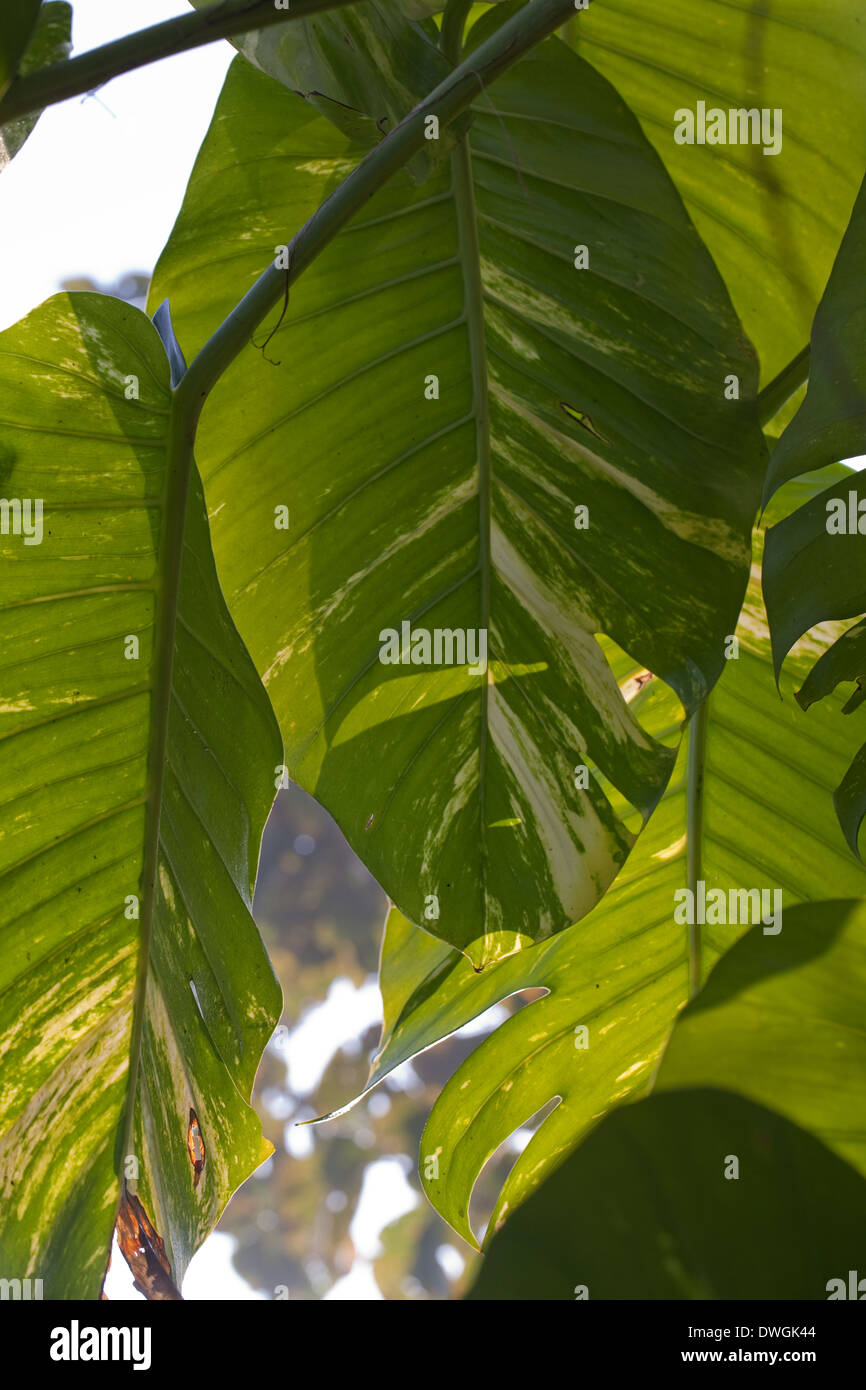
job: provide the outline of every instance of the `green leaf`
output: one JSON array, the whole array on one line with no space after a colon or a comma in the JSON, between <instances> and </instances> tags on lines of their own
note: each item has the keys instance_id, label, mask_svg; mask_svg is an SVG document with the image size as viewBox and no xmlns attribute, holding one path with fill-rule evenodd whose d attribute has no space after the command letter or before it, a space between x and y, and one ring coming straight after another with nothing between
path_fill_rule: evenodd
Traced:
<instances>
[{"instance_id":1,"label":"green leaf","mask_svg":"<svg viewBox=\"0 0 866 1390\"><path fill-rule=\"evenodd\" d=\"M453 1074L434 1107L422 1140L420 1170L429 1199L462 1236L474 1243L468 1202L479 1173L501 1143L555 1098L560 1097L508 1174L489 1225L491 1233L538 1185L610 1107L646 1093L676 1017L689 996L690 930L674 921L675 893L703 879L707 891L752 888L781 891L783 931L766 939L770 946L787 934L787 913L796 903L824 897L829 882L840 895L860 896L866 886L863 869L849 858L836 834L828 792L845 764L845 742L833 700L817 710L805 734L792 699L780 702L773 686L772 660L757 567L738 628L739 651L709 698L705 734L690 727L691 751L683 748L667 791L628 862L600 905L581 924L538 948L503 962L478 979L465 960L392 913L386 932L380 978L386 1014L382 1042L368 1085L510 994L529 988L548 991L497 1028ZM743 925L702 926L692 953L692 970L700 979L743 933ZM633 699L653 703L641 716L658 737L675 721L671 695L650 680ZM827 630L793 652L786 693L834 634ZM588 1048L578 1047L580 1027L588 1028ZM622 667L621 683L641 675ZM438 1158L438 1177L427 1159Z\"/></svg>"},{"instance_id":2,"label":"green leaf","mask_svg":"<svg viewBox=\"0 0 866 1390\"><path fill-rule=\"evenodd\" d=\"M23 77L67 58L71 51L72 6L63 0L48 0L39 7L37 1L38 15L35 26L17 70ZM35 126L41 112L36 110L0 126L0 171L17 154ZM0 97L9 85L2 80L2 56L0 56ZM27 7L15 0L13 6L19 3L19 16ZM6 12L4 14L2 24L7 22Z\"/></svg>"},{"instance_id":3,"label":"green leaf","mask_svg":"<svg viewBox=\"0 0 866 1390\"><path fill-rule=\"evenodd\" d=\"M675 753L645 732L616 683L601 633L675 689L690 713L719 676L744 589L763 444L754 412L755 364L718 277L659 162L611 87L554 38L516 65L475 108L470 139L421 190L398 175L293 286L285 319L262 354L252 345L239 356L206 403L197 443L223 590L280 717L291 774L333 813L349 841L403 912L483 964L558 932L590 910L614 877L665 785ZM354 164L359 151L294 96L237 60L231 70L169 244L155 272L154 303L169 295L187 356L202 345L264 262ZM388 665L379 660L387 632L413 628L488 633L488 669ZM590 247L590 270L575 269L575 244ZM740 400L725 399L725 378L739 376ZM274 527L276 507L289 508L290 530ZM588 770L588 787L576 786L576 766Z\"/></svg>"},{"instance_id":4,"label":"green leaf","mask_svg":"<svg viewBox=\"0 0 866 1390\"><path fill-rule=\"evenodd\" d=\"M773 641L774 666L778 674L790 648L802 634L827 619L839 620L853 617L866 610L866 567L863 563L864 542L857 529L858 518L866 512L866 482L859 473L828 486L767 533L764 588ZM828 530L828 523L835 525L837 516L842 516L842 531ZM849 647L847 661L853 660L856 668L856 650Z\"/></svg>"},{"instance_id":5,"label":"green leaf","mask_svg":"<svg viewBox=\"0 0 866 1390\"><path fill-rule=\"evenodd\" d=\"M848 1271L861 1267L866 1230L866 1185L863 1178L811 1135L770 1111L725 1091L699 1089L660 1095L610 1114L583 1146L560 1167L493 1239L468 1298L472 1300L622 1300L825 1300L836 1278L848 1289ZM724 1176L733 1156L740 1162L738 1178Z\"/></svg>"},{"instance_id":6,"label":"green leaf","mask_svg":"<svg viewBox=\"0 0 866 1390\"><path fill-rule=\"evenodd\" d=\"M0 810L0 1192L0 1252L4 1274L43 1278L45 1298L96 1298L105 1269L123 1176L163 1241L174 1284L234 1190L271 1150L245 1098L280 1009L280 992L249 910L261 832L272 801L281 745L266 695L225 608L216 579L201 488L171 396L169 362L155 327L136 309L100 294L58 295L0 336L0 383L5 404L0 449L3 687L0 714L4 790ZM196 1176L187 1146L194 1114L206 1150L204 1170Z\"/></svg>"},{"instance_id":7,"label":"green leaf","mask_svg":"<svg viewBox=\"0 0 866 1390\"><path fill-rule=\"evenodd\" d=\"M814 321L811 344L811 372L806 398L772 453L766 489L768 497L792 477L866 451L866 299L863 288L866 265L866 186L864 182ZM863 536L866 531L866 483L861 474L833 483L767 532L764 590L772 634L775 667L778 674L794 641L826 619L849 619L866 612L866 563ZM805 709L842 683L856 680L859 689L844 707L845 715L858 708L861 700L860 688L866 673L861 625L857 625L822 656L796 696ZM864 743L834 795L838 816L849 845L857 853L858 832L866 809L866 747ZM863 739L863 718L853 721Z\"/></svg>"},{"instance_id":8,"label":"green leaf","mask_svg":"<svg viewBox=\"0 0 866 1390\"><path fill-rule=\"evenodd\" d=\"M669 0L661 7L642 0L603 0L576 17L570 30L581 54L609 79L636 114L672 176L727 285L737 311L758 352L764 381L772 379L807 341L810 324L851 210L866 157L866 103L862 100L866 37L860 0L789 0L773 4L742 0ZM674 139L675 113L687 108L696 113L698 100L710 108L782 111L782 151L764 156L761 144L676 144Z\"/></svg>"},{"instance_id":9,"label":"green leaf","mask_svg":"<svg viewBox=\"0 0 866 1390\"><path fill-rule=\"evenodd\" d=\"M37 20L41 0L13 0L12 4L7 4L0 15L0 96L5 94L17 72L20 61L33 33Z\"/></svg>"},{"instance_id":10,"label":"green leaf","mask_svg":"<svg viewBox=\"0 0 866 1390\"><path fill-rule=\"evenodd\" d=\"M863 1001L866 996L866 905L861 901L826 901L800 905L785 914L783 931L775 938L754 927L717 963L702 991L691 1001L675 1026L658 1075L655 1091L710 1086L737 1092L797 1123L866 1176L866 1034L863 1027Z\"/></svg>"},{"instance_id":11,"label":"green leaf","mask_svg":"<svg viewBox=\"0 0 866 1390\"><path fill-rule=\"evenodd\" d=\"M810 376L805 400L773 450L766 478L765 498L770 498L783 483L801 474L860 454L866 446L866 298L862 289L866 267L866 183L864 179L812 326Z\"/></svg>"},{"instance_id":12,"label":"green leaf","mask_svg":"<svg viewBox=\"0 0 866 1390\"><path fill-rule=\"evenodd\" d=\"M859 900L802 904L786 913L782 933L768 937L755 926L717 963L703 989L689 1004L674 1028L659 1071L653 1098L609 1117L493 1238L471 1298L572 1298L574 1283L588 1284L590 1298L825 1298L830 1278L847 1280L866 1211L866 1100L863 1083L866 1061L862 1000L866 983L866 906Z\"/></svg>"},{"instance_id":13,"label":"green leaf","mask_svg":"<svg viewBox=\"0 0 866 1390\"><path fill-rule=\"evenodd\" d=\"M257 68L303 96L350 138L369 144L376 143L449 74L451 67L435 43L437 31L431 24L429 33L405 14L397 0L362 0L348 8L318 14L240 36L234 44ZM408 169L420 181L427 177L434 163L454 142L444 130L440 140L430 142L428 151L411 159ZM199 7L211 0L192 0Z\"/></svg>"}]
</instances>

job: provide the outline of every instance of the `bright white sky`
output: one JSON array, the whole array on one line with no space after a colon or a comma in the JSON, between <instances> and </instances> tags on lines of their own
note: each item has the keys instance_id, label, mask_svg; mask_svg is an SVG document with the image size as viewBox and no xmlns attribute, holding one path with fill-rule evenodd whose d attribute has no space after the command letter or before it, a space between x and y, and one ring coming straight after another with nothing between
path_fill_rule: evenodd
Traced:
<instances>
[{"instance_id":1,"label":"bright white sky","mask_svg":"<svg viewBox=\"0 0 866 1390\"><path fill-rule=\"evenodd\" d=\"M124 75L100 89L98 98L75 98L46 110L25 146L0 177L0 263L4 268L0 290L0 328L8 327L57 290L59 281L76 274L87 274L104 283L131 269L151 273L178 213L195 156L206 131L234 49L222 41ZM184 12L183 0L74 0L74 53L82 52Z\"/></svg>"}]
</instances>

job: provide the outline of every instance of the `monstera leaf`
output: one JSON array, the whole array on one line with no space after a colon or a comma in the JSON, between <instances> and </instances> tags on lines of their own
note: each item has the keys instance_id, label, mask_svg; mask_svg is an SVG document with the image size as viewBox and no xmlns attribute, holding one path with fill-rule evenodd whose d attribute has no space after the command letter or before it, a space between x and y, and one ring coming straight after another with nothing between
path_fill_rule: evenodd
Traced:
<instances>
[{"instance_id":1,"label":"monstera leaf","mask_svg":"<svg viewBox=\"0 0 866 1390\"><path fill-rule=\"evenodd\" d=\"M863 1030L863 1000L866 995L866 904L855 900L816 902L797 906L785 916L783 932L775 939L753 928L714 968L706 985L680 1017L666 1050L655 1089L712 1086L735 1091L774 1110L804 1128L866 1176L866 1035Z\"/></svg>"},{"instance_id":2,"label":"monstera leaf","mask_svg":"<svg viewBox=\"0 0 866 1390\"><path fill-rule=\"evenodd\" d=\"M138 1283L155 1297L175 1297L186 1264L234 1190L270 1151L247 1103L258 1060L280 1012L280 993L249 911L261 831L271 804L281 745L265 692L226 611L216 580L201 489L172 398L169 359L154 326L138 310L98 294L57 296L0 336L0 372L5 416L0 437L3 667L0 736L4 788L0 816L0 1267L5 1275L41 1277L46 1298L98 1297L124 1181L119 1237L124 1248L139 1253ZM158 1260L149 1271L142 1249Z\"/></svg>"},{"instance_id":3,"label":"monstera leaf","mask_svg":"<svg viewBox=\"0 0 866 1390\"><path fill-rule=\"evenodd\" d=\"M810 378L806 398L772 453L766 488L767 497L794 476L866 451L866 186L864 182L813 325ZM763 586L773 639L774 659L777 673L795 640L824 619L850 619L866 611L866 491L862 474L835 481L768 532ZM805 710L843 682L858 683L842 712L848 715L861 705L866 674L866 625L861 622L848 629L830 649L823 652L795 696ZM859 828L866 810L866 744L862 745L833 796L848 844L857 853ZM865 729L862 718L854 722L862 740Z\"/></svg>"},{"instance_id":4,"label":"monstera leaf","mask_svg":"<svg viewBox=\"0 0 866 1390\"><path fill-rule=\"evenodd\" d=\"M639 0L603 0L576 17L569 33L579 52L612 82L663 159L725 281L737 311L758 352L765 381L775 376L807 342L810 324L851 211L866 158L866 104L862 99L866 32L860 0L786 0L757 4L748 0L667 0L663 7ZM676 143L677 113L691 111L697 124L699 102L705 112L723 110L730 130L730 110L766 112L770 142L712 144L691 143ZM781 137L779 153L763 153L773 147L773 133Z\"/></svg>"},{"instance_id":5,"label":"monstera leaf","mask_svg":"<svg viewBox=\"0 0 866 1390\"><path fill-rule=\"evenodd\" d=\"M12 0L5 8L0 23L0 98L5 93L11 80L17 73L28 75L68 57L71 49L72 7L61 0L49 0L41 5ZM35 111L0 125L0 171L14 157L32 131L41 113ZM15 54L23 37L26 46Z\"/></svg>"},{"instance_id":6,"label":"monstera leaf","mask_svg":"<svg viewBox=\"0 0 866 1390\"><path fill-rule=\"evenodd\" d=\"M623 863L638 828L659 800L676 755L643 729L606 660L601 633L673 688L690 714L717 680L744 590L763 443L755 419L756 364L719 279L662 166L613 89L555 38L515 65L474 108L470 136L420 189L397 175L297 281L280 324L270 321L220 381L205 407L197 443L221 584L280 718L291 774L332 812L349 840L403 912L483 965L568 927L595 905ZM196 352L252 278L357 160L361 151L293 94L236 59L191 179L184 207L155 273L154 303L169 295L184 351ZM477 39L499 21L494 11L481 20Z\"/></svg>"},{"instance_id":7,"label":"monstera leaf","mask_svg":"<svg viewBox=\"0 0 866 1390\"><path fill-rule=\"evenodd\" d=\"M467 1240L475 1242L469 1210L472 1188L485 1163L512 1133L558 1098L508 1175L490 1223L492 1233L611 1106L646 1093L679 1010L716 961L745 931L739 898L734 922L727 898L725 921L688 926L682 890L703 891L761 890L768 951L786 937L788 909L798 902L822 898L830 881L836 892L860 896L866 886L863 869L850 859L836 830L827 791L845 764L845 741L834 699L815 711L806 731L791 698L781 704L773 686L772 657L757 568L737 631L740 649L690 730L669 787L627 864L599 907L583 922L554 940L499 965L478 979L464 959L391 913L380 972L386 1016L382 1044L367 1089L395 1067L517 990L542 989L547 993L513 1015L475 1049L446 1085L431 1115L421 1145L421 1173L429 1199ZM641 718L660 739L677 727L673 696L620 659L620 685L634 703L645 702ZM835 635L830 629L800 643L785 674L786 693ZM808 488L794 484L800 499Z\"/></svg>"},{"instance_id":8,"label":"monstera leaf","mask_svg":"<svg viewBox=\"0 0 866 1390\"><path fill-rule=\"evenodd\" d=\"M825 1300L834 1287L848 1288L849 1270L857 1268L866 1233L866 1180L807 1132L765 1108L723 1090L699 1089L655 1096L611 1114L493 1239L468 1298L472 1300Z\"/></svg>"},{"instance_id":9,"label":"monstera leaf","mask_svg":"<svg viewBox=\"0 0 866 1390\"><path fill-rule=\"evenodd\" d=\"M673 1029L651 1098L610 1115L493 1237L470 1298L826 1298L831 1279L846 1281L866 1232L866 1097L863 1086L866 1051L862 1023L866 970L866 908L861 900L801 904L787 913L781 934L768 937L756 926L718 963Z\"/></svg>"}]
</instances>

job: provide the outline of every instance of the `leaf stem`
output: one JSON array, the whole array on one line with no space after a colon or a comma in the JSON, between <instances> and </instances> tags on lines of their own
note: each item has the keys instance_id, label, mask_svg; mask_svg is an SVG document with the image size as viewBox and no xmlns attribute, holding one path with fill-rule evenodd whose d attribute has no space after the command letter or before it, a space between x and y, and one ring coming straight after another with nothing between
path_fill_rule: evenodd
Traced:
<instances>
[{"instance_id":1,"label":"leaf stem","mask_svg":"<svg viewBox=\"0 0 866 1390\"><path fill-rule=\"evenodd\" d=\"M491 518L491 460L490 415L483 291L472 163L468 137L464 135L458 142L451 156L452 184L457 215L458 237L464 289L464 314L468 335L472 382L472 408L475 419L476 454L478 481L479 530L478 567L480 583L480 629L488 632L490 619ZM486 900L488 874L486 796L487 782L489 677L484 675L480 689L479 807L479 842L482 860L481 887Z\"/></svg>"},{"instance_id":2,"label":"leaf stem","mask_svg":"<svg viewBox=\"0 0 866 1390\"><path fill-rule=\"evenodd\" d=\"M479 515L480 627L485 630L489 627L490 598L489 593L491 507L490 487L491 469L489 411L483 296L473 175L468 137L462 136L451 155L452 183L457 214L459 244L464 286L464 315L467 324L472 375L472 396L476 425ZM479 840L482 858L482 892L486 892L487 852L485 809L489 685L486 678L481 688L481 742L479 760ZM465 25L473 0L448 0L442 21L440 44L444 56L455 65L459 61Z\"/></svg>"},{"instance_id":3,"label":"leaf stem","mask_svg":"<svg viewBox=\"0 0 866 1390\"><path fill-rule=\"evenodd\" d=\"M448 0L443 15L440 34L440 47L445 57L455 64L459 61L465 23L474 0Z\"/></svg>"},{"instance_id":4,"label":"leaf stem","mask_svg":"<svg viewBox=\"0 0 866 1390\"><path fill-rule=\"evenodd\" d=\"M759 423L763 429L808 378L810 361L810 347L808 343L777 376L758 394L757 400Z\"/></svg>"},{"instance_id":5,"label":"leaf stem","mask_svg":"<svg viewBox=\"0 0 866 1390\"><path fill-rule=\"evenodd\" d=\"M696 709L689 726L687 765L687 869L688 887L692 895L693 919L696 919L697 885L701 875L706 740L708 723L709 695ZM694 997L701 985L701 933L697 921L693 920L688 933L689 967L689 998Z\"/></svg>"},{"instance_id":6,"label":"leaf stem","mask_svg":"<svg viewBox=\"0 0 866 1390\"><path fill-rule=\"evenodd\" d=\"M349 4L353 0L291 0L291 10L275 9L274 0L220 0L213 4L159 23L60 63L54 64L16 79L0 103L0 125L74 96L90 92L117 76L159 60L225 38L302 18L309 14Z\"/></svg>"},{"instance_id":7,"label":"leaf stem","mask_svg":"<svg viewBox=\"0 0 866 1390\"><path fill-rule=\"evenodd\" d=\"M382 140L356 167L300 229L289 244L289 271L271 263L198 353L177 390L197 400L196 418L209 391L249 340L256 327L285 294L287 275L291 283L310 265L352 217L425 144L425 118L434 113L444 126L464 111L485 87L545 37L554 32L573 11L573 0L530 0L469 56Z\"/></svg>"}]
</instances>

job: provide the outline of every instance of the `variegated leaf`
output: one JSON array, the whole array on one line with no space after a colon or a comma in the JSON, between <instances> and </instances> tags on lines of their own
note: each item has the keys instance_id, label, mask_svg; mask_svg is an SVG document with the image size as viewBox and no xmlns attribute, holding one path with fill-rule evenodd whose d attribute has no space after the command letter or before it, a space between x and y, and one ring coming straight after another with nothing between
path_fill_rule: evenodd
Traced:
<instances>
[{"instance_id":1,"label":"variegated leaf","mask_svg":"<svg viewBox=\"0 0 866 1390\"><path fill-rule=\"evenodd\" d=\"M664 797L624 869L604 899L583 923L537 949L502 962L478 978L464 959L393 913L387 926L380 976L385 1009L383 1039L367 1089L398 1066L508 996L525 989L544 991L485 1039L450 1078L434 1107L420 1145L420 1170L426 1193L443 1216L470 1242L478 1226L469 1202L479 1172L503 1142L546 1107L551 1107L505 1179L488 1230L493 1233L612 1107L647 1093L680 1009L711 968L741 937L752 917L731 919L690 926L676 917L681 890L767 893L760 909L780 907L779 930L764 937L769 947L779 943L778 959L790 960L785 914L796 904L834 894L856 898L866 890L866 870L847 854L835 827L829 791L846 763L846 742L835 696L813 711L805 729L791 691L820 651L830 649L839 625L829 625L797 646L785 674L783 703L775 690L771 645L761 598L758 543L753 579L738 628L738 652L709 698L705 724L694 720ZM610 654L623 689L641 709L641 718L659 739L677 730L678 712L671 693L642 678L620 655ZM744 1079L746 1093L771 1104L767 1087ZM732 1088L734 1067L719 1065L720 1084ZM801 501L811 489L793 484L794 500ZM696 1084L710 1084L706 1071L689 1074ZM803 1108L795 1104L786 1113L799 1120ZM781 1060L775 1072L778 1097L781 1093Z\"/></svg>"},{"instance_id":2,"label":"variegated leaf","mask_svg":"<svg viewBox=\"0 0 866 1390\"><path fill-rule=\"evenodd\" d=\"M364 144L375 144L450 73L450 65L436 44L437 32L434 24L420 25L398 0L358 0L350 6L297 19L239 36L234 44L253 65L301 95L346 134ZM443 131L441 137L411 159L407 170L420 182L453 143L452 133ZM201 7L211 0L192 0Z\"/></svg>"},{"instance_id":3,"label":"variegated leaf","mask_svg":"<svg viewBox=\"0 0 866 1390\"><path fill-rule=\"evenodd\" d=\"M716 272L657 157L611 87L555 38L518 63L474 108L470 137L421 189L397 176L297 282L283 323L261 352L251 343L216 388L204 410L198 445L219 571L230 607L276 705L293 775L322 801L404 914L484 964L558 932L590 910L616 875L634 842L612 788L645 819L663 791L675 754L642 729L603 655L602 633L676 690L690 713L717 680L743 594L764 450L752 404L758 369ZM184 351L195 352L264 262L345 174L361 153L297 98L236 59L196 166L181 215L155 273L154 302L170 294ZM428 664L384 664L390 634L408 630ZM457 631L466 645L449 648L435 634Z\"/></svg>"},{"instance_id":4,"label":"variegated leaf","mask_svg":"<svg viewBox=\"0 0 866 1390\"><path fill-rule=\"evenodd\" d=\"M764 384L776 376L808 341L810 325L850 213L866 159L866 102L862 101L866 43L861 0L776 0L776 4L741 0L666 0L663 7L640 0L597 0L567 28L576 49L615 85L664 161L726 283L734 305L759 354ZM731 130L731 112L749 114L749 138L714 144L695 124L692 143L677 142L675 130L689 134L679 113L690 112L697 124L700 102L705 113L723 111L727 138Z\"/></svg>"},{"instance_id":5,"label":"variegated leaf","mask_svg":"<svg viewBox=\"0 0 866 1390\"><path fill-rule=\"evenodd\" d=\"M0 541L0 760L3 787L0 842L0 1275L42 1278L45 1299L98 1297L124 1180L138 1232L153 1225L175 1284L235 1188L270 1152L247 1101L261 1052L280 1012L280 992L249 911L261 832L272 800L281 744L267 697L225 608L217 585L200 482L188 473L172 407L169 361L155 328L139 311L102 295L57 296L0 336L0 382L4 403L0 448L4 525ZM200 1131L189 1148L192 1111Z\"/></svg>"}]
</instances>

